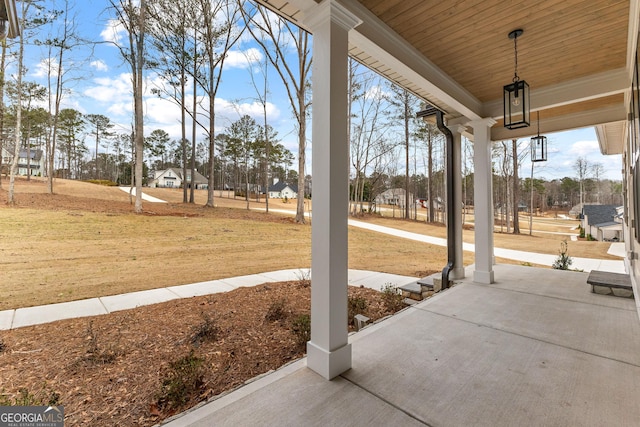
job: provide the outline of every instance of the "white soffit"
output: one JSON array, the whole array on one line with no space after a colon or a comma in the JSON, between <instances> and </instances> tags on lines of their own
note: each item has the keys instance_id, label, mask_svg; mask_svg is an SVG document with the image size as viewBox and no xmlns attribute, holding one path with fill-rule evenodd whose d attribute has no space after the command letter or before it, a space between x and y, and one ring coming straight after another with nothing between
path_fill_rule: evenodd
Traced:
<instances>
[{"instance_id":1,"label":"white soffit","mask_svg":"<svg viewBox=\"0 0 640 427\"><path fill-rule=\"evenodd\" d=\"M596 126L596 131L601 153L607 155L618 154L622 154L624 147L624 142L626 139L627 125L627 121L617 121L619 122L608 123Z\"/></svg>"}]
</instances>

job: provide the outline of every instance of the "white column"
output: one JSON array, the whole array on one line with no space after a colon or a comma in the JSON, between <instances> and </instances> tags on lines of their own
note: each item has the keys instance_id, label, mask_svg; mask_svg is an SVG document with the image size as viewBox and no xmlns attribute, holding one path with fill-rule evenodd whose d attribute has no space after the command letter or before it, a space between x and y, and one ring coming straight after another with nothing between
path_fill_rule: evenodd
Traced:
<instances>
[{"instance_id":1,"label":"white column","mask_svg":"<svg viewBox=\"0 0 640 427\"><path fill-rule=\"evenodd\" d=\"M347 310L348 260L347 236L349 151L347 91L348 73L348 31L361 22L333 0L326 0L305 12L306 20L313 34L312 100L313 104L312 127L312 165L313 181L311 319L311 340L307 345L307 366L327 379L331 379L351 368L351 348L348 342Z\"/></svg>"},{"instance_id":2,"label":"white column","mask_svg":"<svg viewBox=\"0 0 640 427\"><path fill-rule=\"evenodd\" d=\"M455 234L455 260L454 267L451 273L451 279L461 279L465 277L463 258L463 243L462 202L462 158L461 154L462 148L462 133L466 131L465 126L454 126L450 128L453 136L453 145L452 149L453 163L454 189L454 222L452 225L456 231Z\"/></svg>"},{"instance_id":3,"label":"white column","mask_svg":"<svg viewBox=\"0 0 640 427\"><path fill-rule=\"evenodd\" d=\"M483 119L469 123L474 128L474 205L475 227L475 269L473 278L475 282L489 284L494 282L493 259L493 236L494 222L493 207L492 174L490 127L496 122L492 119Z\"/></svg>"}]
</instances>

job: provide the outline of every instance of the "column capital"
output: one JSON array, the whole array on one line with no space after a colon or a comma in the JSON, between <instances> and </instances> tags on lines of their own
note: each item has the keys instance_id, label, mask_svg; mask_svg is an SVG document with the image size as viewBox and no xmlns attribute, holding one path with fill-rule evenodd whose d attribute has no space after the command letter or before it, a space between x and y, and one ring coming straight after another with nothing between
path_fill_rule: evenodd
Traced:
<instances>
[{"instance_id":1,"label":"column capital","mask_svg":"<svg viewBox=\"0 0 640 427\"><path fill-rule=\"evenodd\" d=\"M498 122L495 119L491 118L481 118L483 119L473 120L467 123L469 125L475 129L481 128L483 127L490 128Z\"/></svg>"},{"instance_id":2,"label":"column capital","mask_svg":"<svg viewBox=\"0 0 640 427\"><path fill-rule=\"evenodd\" d=\"M304 10L304 17L303 21L313 32L316 28L330 20L337 23L347 31L351 30L361 24L363 21L345 8L335 0L323 0L323 1Z\"/></svg>"},{"instance_id":3,"label":"column capital","mask_svg":"<svg viewBox=\"0 0 640 427\"><path fill-rule=\"evenodd\" d=\"M455 134L456 133L462 135L468 134L469 133L466 126L465 126L461 124L454 124L450 125L447 125L447 127L451 132Z\"/></svg>"}]
</instances>

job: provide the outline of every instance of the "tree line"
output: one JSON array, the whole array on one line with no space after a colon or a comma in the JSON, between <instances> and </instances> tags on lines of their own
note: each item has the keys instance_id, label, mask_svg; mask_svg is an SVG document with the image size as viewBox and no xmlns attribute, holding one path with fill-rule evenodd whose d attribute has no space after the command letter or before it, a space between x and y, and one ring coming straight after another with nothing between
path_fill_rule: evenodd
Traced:
<instances>
[{"instance_id":1,"label":"tree line","mask_svg":"<svg viewBox=\"0 0 640 427\"><path fill-rule=\"evenodd\" d=\"M123 30L124 37L114 42L130 72L134 105L130 129L114 130L114 123L103 114L82 114L77 110L60 107L91 58L79 60L75 50L98 43L81 37L75 26L74 4L67 0L59 1L59 10L46 9L40 0L21 1L20 38L12 43L3 43L0 60L3 71L8 60L15 61L20 72L0 79L0 97L3 101L0 122L1 143L16 151L10 173L13 178L19 149L43 149L47 161L45 168L49 191L53 192L53 176L77 179L106 179L125 185L143 186L150 170L181 168L184 176L194 176L196 171L208 178L207 205L213 207L214 189L234 188L248 199L254 187L266 190L275 178L297 183L302 196L311 194L306 164L307 125L312 108L309 97L311 61L311 35L258 5L238 0L185 0L177 3L167 0L110 0L106 12L113 20L113 27ZM403 199L397 202L401 216L417 218L416 198L422 199L427 207L427 221L437 221L444 194L444 138L435 125L416 118L416 112L424 107L421 100L406 89L398 87L352 59L349 64L350 211L353 216L375 209L376 197L388 189L404 188ZM494 200L506 219L507 227L518 231L517 212L523 203L537 209L574 204L573 178L547 182L517 175L527 151L515 141L494 144ZM245 34L263 55L246 59L253 64L248 74L263 115L259 120L239 113L239 119L217 134L215 98L222 84L226 56ZM144 76L154 72L153 94L174 103L180 110L180 137L171 139L164 129L145 130L142 92ZM270 124L268 106L273 75L283 85L294 120L298 152L294 154L287 150ZM26 72L23 61L25 43L40 46L45 55L47 83L44 87L22 79ZM598 178L602 169L590 167L596 178L591 178L586 170L578 173L581 199L595 187L597 200L618 192L616 186ZM473 205L472 145L464 139L463 154L463 199L466 206ZM194 203L194 185L183 187L183 203ZM297 198L296 221L304 222L304 197ZM134 210L141 211L140 187L138 188ZM297 156L297 169L290 169ZM11 180L9 201L13 197Z\"/></svg>"}]
</instances>

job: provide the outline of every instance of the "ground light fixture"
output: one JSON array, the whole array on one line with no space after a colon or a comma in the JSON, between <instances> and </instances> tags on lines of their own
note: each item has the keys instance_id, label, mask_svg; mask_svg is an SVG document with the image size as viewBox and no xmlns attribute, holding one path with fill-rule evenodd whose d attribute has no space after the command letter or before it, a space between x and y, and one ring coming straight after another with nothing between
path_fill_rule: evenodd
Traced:
<instances>
[{"instance_id":1,"label":"ground light fixture","mask_svg":"<svg viewBox=\"0 0 640 427\"><path fill-rule=\"evenodd\" d=\"M538 162L547 161L547 136L540 136L540 127L539 110L537 113L537 136L532 137L530 142L531 146L531 162Z\"/></svg>"},{"instance_id":2,"label":"ground light fixture","mask_svg":"<svg viewBox=\"0 0 640 427\"><path fill-rule=\"evenodd\" d=\"M529 99L529 85L518 76L517 39L525 32L521 29L512 30L508 35L509 39L514 39L514 44L515 62L513 82L503 87L504 109L504 126L509 129L516 129L530 126L529 113L530 104Z\"/></svg>"}]
</instances>

